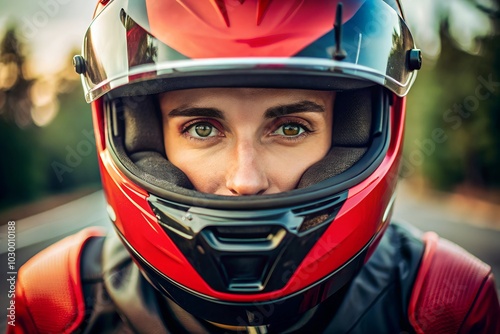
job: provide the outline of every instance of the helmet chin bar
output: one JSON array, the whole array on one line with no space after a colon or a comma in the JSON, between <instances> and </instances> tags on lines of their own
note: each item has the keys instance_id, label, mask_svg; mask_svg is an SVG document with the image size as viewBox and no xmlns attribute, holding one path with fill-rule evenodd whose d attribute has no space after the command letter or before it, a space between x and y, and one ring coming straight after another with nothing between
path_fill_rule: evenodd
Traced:
<instances>
[{"instance_id":1,"label":"helmet chin bar","mask_svg":"<svg viewBox=\"0 0 500 334\"><path fill-rule=\"evenodd\" d=\"M296 269L335 217L347 197L347 191L343 193L297 207L269 210L239 211L218 210L196 207L181 207L152 195L148 199L160 225L206 282L217 291L233 293L251 293L277 291L285 286Z\"/></svg>"},{"instance_id":2,"label":"helmet chin bar","mask_svg":"<svg viewBox=\"0 0 500 334\"><path fill-rule=\"evenodd\" d=\"M304 289L287 296L281 296L277 293L274 299L265 301L247 302L237 302L220 300L199 293L177 283L150 265L127 241L118 230L116 230L122 241L139 265L143 274L156 289L193 315L211 322L235 326L262 326L281 322L298 317L333 295L350 281L355 274L360 270L364 263L369 247L377 237L375 236L347 263L323 279Z\"/></svg>"}]
</instances>

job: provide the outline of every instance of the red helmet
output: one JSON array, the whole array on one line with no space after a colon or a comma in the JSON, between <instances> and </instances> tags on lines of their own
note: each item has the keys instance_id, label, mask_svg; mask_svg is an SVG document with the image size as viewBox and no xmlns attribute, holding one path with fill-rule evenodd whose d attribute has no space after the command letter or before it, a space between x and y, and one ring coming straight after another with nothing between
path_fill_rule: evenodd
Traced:
<instances>
[{"instance_id":1,"label":"red helmet","mask_svg":"<svg viewBox=\"0 0 500 334\"><path fill-rule=\"evenodd\" d=\"M421 64L420 51L416 49L398 0L297 0L283 1L261 0L101 0L84 40L82 55L75 56L75 68L82 76L86 100L92 104L101 174L110 217L118 234L146 278L162 293L192 314L205 320L232 325L258 325L279 322L304 313L331 296L352 279L377 245L390 219L401 153L405 113L405 98ZM304 173L296 189L272 195L231 197L197 192L184 173L168 161L165 154L157 94L165 91L205 87L251 87L332 90L337 92L332 143L330 153Z\"/></svg>"}]
</instances>

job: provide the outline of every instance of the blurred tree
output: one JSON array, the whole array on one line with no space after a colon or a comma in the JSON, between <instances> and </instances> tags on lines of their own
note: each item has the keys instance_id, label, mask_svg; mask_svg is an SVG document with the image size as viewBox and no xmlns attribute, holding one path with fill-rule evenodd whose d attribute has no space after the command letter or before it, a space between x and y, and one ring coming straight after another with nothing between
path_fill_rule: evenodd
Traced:
<instances>
[{"instance_id":1,"label":"blurred tree","mask_svg":"<svg viewBox=\"0 0 500 334\"><path fill-rule=\"evenodd\" d=\"M25 67L25 58L23 54L23 44L17 39L15 28L10 27L7 31L0 45L0 114L8 120L13 121L21 128L25 127L31 124L31 115L30 117L32 103L29 97L29 91L34 81L26 79L24 71Z\"/></svg>"},{"instance_id":2,"label":"blurred tree","mask_svg":"<svg viewBox=\"0 0 500 334\"><path fill-rule=\"evenodd\" d=\"M500 190L500 96L500 55L499 16L500 0L489 2L468 0L481 14L485 25L492 25L489 35L472 36L473 42L465 43L456 39L457 30L452 30L461 17L453 17L453 12L444 12L439 32L441 43L441 52L435 64L424 68L417 82L414 92L409 96L410 114L410 124L414 125L417 119L423 121L423 127L419 129L409 129L410 138L405 147L405 160L408 167L420 169L426 179L436 188L446 190L453 190L461 186L469 189ZM442 141L433 140L432 134L436 131L443 131ZM468 21L462 18L462 25L466 31Z\"/></svg>"},{"instance_id":3,"label":"blurred tree","mask_svg":"<svg viewBox=\"0 0 500 334\"><path fill-rule=\"evenodd\" d=\"M69 54L66 66L58 73L52 73L46 78L31 78L25 73L26 59L23 46L16 37L15 28L10 28L6 33L0 45L0 143L1 147L0 162L0 211L12 206L29 202L51 194L69 191L82 187L98 188L99 175L92 129L91 113L84 100L78 76L73 69Z\"/></svg>"},{"instance_id":4,"label":"blurred tree","mask_svg":"<svg viewBox=\"0 0 500 334\"><path fill-rule=\"evenodd\" d=\"M44 166L46 172L47 190L53 193L87 186L96 187L100 185L100 180L90 107L85 101L79 77L75 72L72 65L72 58L68 54L66 67L57 74L57 95L60 110L55 119L44 127L43 134L40 138L40 143L46 151L50 153ZM75 51L69 54L71 55L79 53Z\"/></svg>"},{"instance_id":5,"label":"blurred tree","mask_svg":"<svg viewBox=\"0 0 500 334\"><path fill-rule=\"evenodd\" d=\"M41 180L35 167L37 153L31 151L34 140L34 133L22 131L21 128L27 128L32 124L30 114L32 105L29 92L34 80L27 80L24 74L25 62L22 43L16 38L16 29L10 26L0 44L0 144L2 148L0 158L0 208L22 200L28 200L36 198Z\"/></svg>"}]
</instances>

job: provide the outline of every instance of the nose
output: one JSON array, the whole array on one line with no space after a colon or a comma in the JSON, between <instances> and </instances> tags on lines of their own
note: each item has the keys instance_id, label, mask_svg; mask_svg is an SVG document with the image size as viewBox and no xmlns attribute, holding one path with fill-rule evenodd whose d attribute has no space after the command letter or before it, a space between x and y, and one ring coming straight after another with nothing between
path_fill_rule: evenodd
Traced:
<instances>
[{"instance_id":1,"label":"nose","mask_svg":"<svg viewBox=\"0 0 500 334\"><path fill-rule=\"evenodd\" d=\"M232 194L241 196L246 195L259 195L265 193L269 186L269 182L262 159L252 144L247 142L236 145L229 162L229 168L226 177L226 187Z\"/></svg>"}]
</instances>

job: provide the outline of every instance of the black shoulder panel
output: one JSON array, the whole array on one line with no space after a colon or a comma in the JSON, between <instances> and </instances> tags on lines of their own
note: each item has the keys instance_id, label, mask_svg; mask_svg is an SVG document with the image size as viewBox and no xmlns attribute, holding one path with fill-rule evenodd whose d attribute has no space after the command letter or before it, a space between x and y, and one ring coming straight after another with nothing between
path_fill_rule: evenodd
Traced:
<instances>
[{"instance_id":1,"label":"black shoulder panel","mask_svg":"<svg viewBox=\"0 0 500 334\"><path fill-rule=\"evenodd\" d=\"M408 319L408 307L412 289L418 270L423 253L424 247L419 231L404 225L390 224L377 249L356 278L347 289L342 301L338 303L338 309L325 328L324 333L398 333L405 332L412 333L413 331Z\"/></svg>"}]
</instances>

